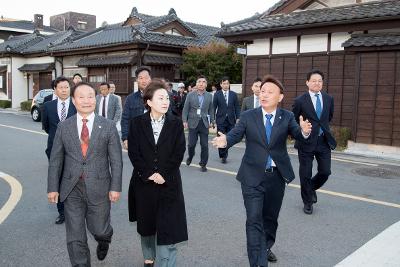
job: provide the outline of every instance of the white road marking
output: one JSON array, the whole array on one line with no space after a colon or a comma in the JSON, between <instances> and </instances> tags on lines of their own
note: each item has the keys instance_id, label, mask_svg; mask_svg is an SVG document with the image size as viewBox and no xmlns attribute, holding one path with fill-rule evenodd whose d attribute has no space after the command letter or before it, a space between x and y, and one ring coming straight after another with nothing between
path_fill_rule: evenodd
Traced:
<instances>
[{"instance_id":1,"label":"white road marking","mask_svg":"<svg viewBox=\"0 0 400 267\"><path fill-rule=\"evenodd\" d=\"M316 191L318 192L334 196L339 197L355 200L364 202L376 204L400 209L400 204L387 202L358 196L332 191L321 189L320 189ZM236 176L238 172L229 171L221 169L209 167L206 169L211 170L217 172ZM287 186L300 189L300 185L296 184L290 184ZM192 166L200 169L200 165L195 164L191 164L190 167ZM185 162L182 162L181 165L185 165Z\"/></svg>"},{"instance_id":2,"label":"white road marking","mask_svg":"<svg viewBox=\"0 0 400 267\"><path fill-rule=\"evenodd\" d=\"M1 207L0 212L0 223L1 225L13 210L19 201L22 195L22 186L17 179L9 175L2 172L0 172L0 178L4 179L10 186L11 188L11 193L7 201L3 207Z\"/></svg>"},{"instance_id":3,"label":"white road marking","mask_svg":"<svg viewBox=\"0 0 400 267\"><path fill-rule=\"evenodd\" d=\"M362 246L334 267L352 267L357 266L370 267L378 267L382 266L389 267L399 267L400 265L400 221L390 226L382 232Z\"/></svg>"},{"instance_id":4,"label":"white road marking","mask_svg":"<svg viewBox=\"0 0 400 267\"><path fill-rule=\"evenodd\" d=\"M2 127L3 127L19 130L32 133L43 135L46 135L47 137L47 133L31 130L23 128L17 127L1 124L0 125Z\"/></svg>"}]
</instances>

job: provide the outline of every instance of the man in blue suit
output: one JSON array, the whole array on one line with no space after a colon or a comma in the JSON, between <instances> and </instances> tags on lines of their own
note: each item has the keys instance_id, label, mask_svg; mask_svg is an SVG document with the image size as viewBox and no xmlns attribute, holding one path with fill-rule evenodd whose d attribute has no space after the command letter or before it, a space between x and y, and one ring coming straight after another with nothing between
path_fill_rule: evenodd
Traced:
<instances>
[{"instance_id":1,"label":"man in blue suit","mask_svg":"<svg viewBox=\"0 0 400 267\"><path fill-rule=\"evenodd\" d=\"M268 257L271 252L271 248L275 241L278 224L278 218L284 194L285 185L291 182L295 177L287 150L286 143L289 134L297 139L306 139L311 131L311 124L300 116L300 127L296 122L293 113L277 107L283 98L283 86L281 82L270 76L266 76L261 84L260 101L261 107L243 112L240 120L232 130L225 135L219 132L220 136L213 139L213 145L219 148L228 148L239 142L246 136L246 149L236 178L241 182L242 191L246 213L246 230L248 258L251 267L262 266L268 266Z\"/></svg>"},{"instance_id":2,"label":"man in blue suit","mask_svg":"<svg viewBox=\"0 0 400 267\"><path fill-rule=\"evenodd\" d=\"M121 121L121 140L122 138L124 148L127 149L128 147L128 142L127 140L129 127L129 123L131 119L140 115L141 115L147 111L144 106L143 99L144 90L151 81L151 71L148 67L142 66L135 71L135 75L137 79L138 88L139 90L128 95L126 99L125 104L123 110Z\"/></svg>"},{"instance_id":3,"label":"man in blue suit","mask_svg":"<svg viewBox=\"0 0 400 267\"><path fill-rule=\"evenodd\" d=\"M329 124L333 117L334 109L334 102L333 97L322 91L324 75L320 70L312 70L307 75L306 83L308 91L296 98L293 105L293 112L296 118L301 115L312 123L313 129L309 139L306 143L298 140L294 146L298 149L299 167L299 173L301 185L301 195L304 205L303 210L305 214L311 215L313 212L313 204L317 202L316 190L320 188L327 181L331 171L331 152L336 146L336 142L330 130ZM318 165L318 171L312 178L312 169L314 157L316 158Z\"/></svg>"},{"instance_id":4,"label":"man in blue suit","mask_svg":"<svg viewBox=\"0 0 400 267\"><path fill-rule=\"evenodd\" d=\"M240 106L238 100L237 94L230 90L230 83L228 77L222 77L220 84L222 90L217 91L214 95L213 100L214 111L216 112L216 117L217 131L221 132L225 134L231 130L239 119L240 115ZM219 156L222 163L226 163L226 160L228 156L228 149L224 148L219 149Z\"/></svg>"},{"instance_id":5,"label":"man in blue suit","mask_svg":"<svg viewBox=\"0 0 400 267\"><path fill-rule=\"evenodd\" d=\"M47 147L45 152L49 160L50 158L51 152L56 131L59 123L72 116L76 113L76 109L70 98L70 84L68 79L60 75L54 82L54 87L56 96L57 94L57 99L44 103L42 118L42 129L48 134ZM59 215L55 223L57 224L61 224L65 221L64 212L64 206L63 202L57 201L57 207Z\"/></svg>"}]
</instances>

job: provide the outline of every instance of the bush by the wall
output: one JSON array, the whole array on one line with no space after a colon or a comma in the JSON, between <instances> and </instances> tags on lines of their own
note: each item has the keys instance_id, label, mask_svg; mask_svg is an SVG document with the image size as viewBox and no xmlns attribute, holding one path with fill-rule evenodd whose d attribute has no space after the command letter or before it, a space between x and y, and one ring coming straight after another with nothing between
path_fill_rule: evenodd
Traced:
<instances>
[{"instance_id":1,"label":"bush by the wall","mask_svg":"<svg viewBox=\"0 0 400 267\"><path fill-rule=\"evenodd\" d=\"M30 111L32 103L32 100L27 100L29 101L24 101L20 103L21 107L21 110L26 111Z\"/></svg>"},{"instance_id":2,"label":"bush by the wall","mask_svg":"<svg viewBox=\"0 0 400 267\"><path fill-rule=\"evenodd\" d=\"M346 127L331 126L331 130L337 142L337 148L338 150L342 150L346 148L347 146L347 141L351 139L351 129Z\"/></svg>"},{"instance_id":3,"label":"bush by the wall","mask_svg":"<svg viewBox=\"0 0 400 267\"><path fill-rule=\"evenodd\" d=\"M10 100L0 100L0 108L11 108L11 104L12 104Z\"/></svg>"}]
</instances>

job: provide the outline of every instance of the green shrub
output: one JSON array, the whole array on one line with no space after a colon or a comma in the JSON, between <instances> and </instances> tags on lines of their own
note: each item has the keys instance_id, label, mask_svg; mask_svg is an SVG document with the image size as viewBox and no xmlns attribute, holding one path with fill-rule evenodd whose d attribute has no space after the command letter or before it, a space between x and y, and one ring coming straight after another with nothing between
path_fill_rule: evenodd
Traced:
<instances>
[{"instance_id":1,"label":"green shrub","mask_svg":"<svg viewBox=\"0 0 400 267\"><path fill-rule=\"evenodd\" d=\"M351 139L351 129L346 127L331 126L331 130L337 142L337 148L338 150L342 150L346 148L347 146L347 141Z\"/></svg>"},{"instance_id":2,"label":"green shrub","mask_svg":"<svg viewBox=\"0 0 400 267\"><path fill-rule=\"evenodd\" d=\"M26 111L30 111L32 103L32 100L26 100L28 101L24 101L20 103L21 106L21 110Z\"/></svg>"},{"instance_id":3,"label":"green shrub","mask_svg":"<svg viewBox=\"0 0 400 267\"><path fill-rule=\"evenodd\" d=\"M0 100L0 108L11 108L11 101L9 100Z\"/></svg>"}]
</instances>

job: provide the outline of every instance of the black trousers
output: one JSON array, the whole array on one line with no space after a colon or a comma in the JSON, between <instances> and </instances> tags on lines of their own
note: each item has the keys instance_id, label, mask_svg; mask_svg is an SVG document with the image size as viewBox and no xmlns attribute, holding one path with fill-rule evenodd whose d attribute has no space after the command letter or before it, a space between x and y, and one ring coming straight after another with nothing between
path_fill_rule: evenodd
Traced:
<instances>
[{"instance_id":1,"label":"black trousers","mask_svg":"<svg viewBox=\"0 0 400 267\"><path fill-rule=\"evenodd\" d=\"M230 130L234 128L235 124L231 124L228 119L228 117L227 116L222 124L217 124L217 130L218 132L222 132L224 134L228 133ZM228 149L226 148L219 148L218 150L220 159L221 158L227 158L228 156Z\"/></svg>"},{"instance_id":2,"label":"black trousers","mask_svg":"<svg viewBox=\"0 0 400 267\"><path fill-rule=\"evenodd\" d=\"M284 195L285 187L285 183L278 170L271 173L266 173L265 178L261 184L256 187L251 187L244 184L241 185L245 208L246 210L246 226L247 250L250 266L268 266L267 255L266 250L272 247L275 242L278 225L278 219Z\"/></svg>"},{"instance_id":3,"label":"black trousers","mask_svg":"<svg viewBox=\"0 0 400 267\"><path fill-rule=\"evenodd\" d=\"M324 137L319 135L316 147L313 152L306 152L300 149L298 151L298 156L300 165L299 169L299 173L301 185L301 196L304 204L312 204L312 199L313 191L319 189L327 181L329 176L331 173L331 150ZM315 156L318 165L317 172L312 178L313 161Z\"/></svg>"},{"instance_id":4,"label":"black trousers","mask_svg":"<svg viewBox=\"0 0 400 267\"><path fill-rule=\"evenodd\" d=\"M208 140L209 130L204 124L202 120L200 120L196 128L193 129L189 128L188 143L188 156L191 161L195 154L195 149L199 135L200 137L201 153L200 157L200 161L199 165L204 166L207 164L208 160L209 153L208 150Z\"/></svg>"}]
</instances>

